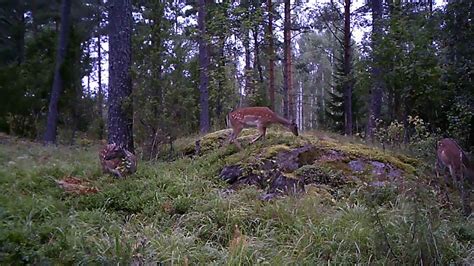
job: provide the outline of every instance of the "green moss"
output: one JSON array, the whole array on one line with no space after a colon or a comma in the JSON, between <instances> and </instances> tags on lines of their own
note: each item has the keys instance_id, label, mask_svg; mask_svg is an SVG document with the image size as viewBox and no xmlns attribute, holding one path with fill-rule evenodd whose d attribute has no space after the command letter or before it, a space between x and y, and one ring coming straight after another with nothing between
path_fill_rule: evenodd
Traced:
<instances>
[{"instance_id":1,"label":"green moss","mask_svg":"<svg viewBox=\"0 0 474 266\"><path fill-rule=\"evenodd\" d=\"M291 148L286 145L282 144L276 144L278 145L273 145L264 149L262 156L264 158L270 158L276 156L278 153L286 151L289 151L290 149Z\"/></svg>"}]
</instances>

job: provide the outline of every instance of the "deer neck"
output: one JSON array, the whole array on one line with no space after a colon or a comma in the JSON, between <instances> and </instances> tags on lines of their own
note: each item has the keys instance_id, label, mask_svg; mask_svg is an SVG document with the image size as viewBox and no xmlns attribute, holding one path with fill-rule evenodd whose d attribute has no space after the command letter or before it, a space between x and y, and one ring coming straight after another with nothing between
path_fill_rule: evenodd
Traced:
<instances>
[{"instance_id":1,"label":"deer neck","mask_svg":"<svg viewBox=\"0 0 474 266\"><path fill-rule=\"evenodd\" d=\"M276 122L281 124L287 127L291 125L292 124L291 121L288 120L283 117L279 116L280 115L275 114L275 118Z\"/></svg>"}]
</instances>

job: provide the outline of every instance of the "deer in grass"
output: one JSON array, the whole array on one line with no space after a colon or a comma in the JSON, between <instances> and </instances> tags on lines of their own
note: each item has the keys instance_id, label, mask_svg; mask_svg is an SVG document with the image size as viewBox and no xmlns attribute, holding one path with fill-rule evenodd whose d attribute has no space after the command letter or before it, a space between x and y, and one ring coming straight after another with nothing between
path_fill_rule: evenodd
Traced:
<instances>
[{"instance_id":1,"label":"deer in grass","mask_svg":"<svg viewBox=\"0 0 474 266\"><path fill-rule=\"evenodd\" d=\"M227 116L227 125L232 127L232 132L229 138L229 143L235 143L238 148L242 148L236 139L244 127L256 127L259 131L259 135L250 142L253 143L260 139L265 137L267 127L273 124L280 124L284 126L290 130L295 136L298 136L298 128L296 123L292 121L286 119L280 116L267 107L248 107L244 108L241 108L231 112Z\"/></svg>"},{"instance_id":2,"label":"deer in grass","mask_svg":"<svg viewBox=\"0 0 474 266\"><path fill-rule=\"evenodd\" d=\"M114 143L105 145L100 151L99 154L99 158L102 169L104 173L110 173L120 178L122 178L129 174L134 173L137 169L137 159L135 155L126 149L121 146Z\"/></svg>"},{"instance_id":3,"label":"deer in grass","mask_svg":"<svg viewBox=\"0 0 474 266\"><path fill-rule=\"evenodd\" d=\"M437 159L435 165L436 174L439 181L439 174L441 169L444 173L444 187L446 198L449 202L449 198L447 192L447 183L449 182L449 178L446 172L446 168L448 168L450 174L454 185L457 185L461 195L461 201L463 208L463 213L467 216L471 213L470 200L470 190L469 185L474 184L474 165L472 165L462 149L453 139L447 138L438 141L437 154Z\"/></svg>"}]
</instances>

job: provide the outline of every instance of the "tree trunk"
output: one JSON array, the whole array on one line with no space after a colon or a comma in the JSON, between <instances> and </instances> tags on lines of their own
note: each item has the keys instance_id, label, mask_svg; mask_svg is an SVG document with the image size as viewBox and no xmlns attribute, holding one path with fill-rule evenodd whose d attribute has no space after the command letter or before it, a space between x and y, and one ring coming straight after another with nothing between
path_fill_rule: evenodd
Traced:
<instances>
[{"instance_id":1,"label":"tree trunk","mask_svg":"<svg viewBox=\"0 0 474 266\"><path fill-rule=\"evenodd\" d=\"M97 53L98 75L98 82L97 101L97 105L99 124L98 137L101 141L104 137L104 131L105 125L103 115L103 99L102 76L102 68L101 64L102 60L101 37L102 37L101 33L102 11L101 6L102 8L102 0L98 0L98 5L99 9L97 25L98 29L97 44Z\"/></svg>"},{"instance_id":2,"label":"tree trunk","mask_svg":"<svg viewBox=\"0 0 474 266\"><path fill-rule=\"evenodd\" d=\"M46 131L44 137L45 143L55 143L57 135L58 111L58 104L60 95L63 89L63 81L61 73L61 69L65 58L68 42L70 22L70 14L71 0L63 0L61 7L61 28L59 36L58 47L56 55L55 71L49 107L46 127Z\"/></svg>"},{"instance_id":3,"label":"tree trunk","mask_svg":"<svg viewBox=\"0 0 474 266\"><path fill-rule=\"evenodd\" d=\"M249 97L253 96L254 91L253 90L252 81L252 77L251 58L250 44L249 31L246 27L244 30L243 43L243 44L245 51L245 65L244 69L245 81L245 92L247 100L247 105L249 102Z\"/></svg>"},{"instance_id":4,"label":"tree trunk","mask_svg":"<svg viewBox=\"0 0 474 266\"><path fill-rule=\"evenodd\" d=\"M291 50L291 19L290 4L290 0L285 0L284 11L285 15L284 20L284 73L284 89L285 95L284 97L286 101L284 101L284 112L286 117L291 120L294 120L295 118L294 94L292 86L292 73Z\"/></svg>"},{"instance_id":5,"label":"tree trunk","mask_svg":"<svg viewBox=\"0 0 474 266\"><path fill-rule=\"evenodd\" d=\"M351 61L351 37L350 14L350 10L351 0L345 0L344 11L344 55L343 64L345 80L344 83L344 101L345 135L352 135L353 122L352 119L352 89L351 74L352 70Z\"/></svg>"},{"instance_id":6,"label":"tree trunk","mask_svg":"<svg viewBox=\"0 0 474 266\"><path fill-rule=\"evenodd\" d=\"M369 115L367 129L367 135L369 139L373 139L373 132L375 125L375 121L380 118L381 113L381 109L383 89L382 71L378 65L380 62L378 54L382 35L382 4L381 0L372 0L372 18L373 16L372 42L373 60L372 73L373 85L370 97Z\"/></svg>"},{"instance_id":7,"label":"tree trunk","mask_svg":"<svg viewBox=\"0 0 474 266\"><path fill-rule=\"evenodd\" d=\"M275 107L275 87L274 82L275 84L274 69L274 61L275 53L274 55L273 33L273 9L272 0L267 0L268 16L268 31L267 35L268 41L268 46L269 68L269 95L270 107L273 111Z\"/></svg>"},{"instance_id":8,"label":"tree trunk","mask_svg":"<svg viewBox=\"0 0 474 266\"><path fill-rule=\"evenodd\" d=\"M98 109L99 129L99 134L98 136L100 140L103 139L104 135L104 130L105 124L104 126L103 109L103 98L102 77L102 69L101 64L102 60L101 49L101 36L99 32L99 36L97 38L97 53L98 59L97 57L98 71L98 86L97 105Z\"/></svg>"},{"instance_id":9,"label":"tree trunk","mask_svg":"<svg viewBox=\"0 0 474 266\"><path fill-rule=\"evenodd\" d=\"M123 0L121 1L115 1L110 4L109 17L110 15L109 32L109 80L108 139L109 143L116 143L134 153L133 132L133 109L132 98L131 57L132 9L131 0Z\"/></svg>"},{"instance_id":10,"label":"tree trunk","mask_svg":"<svg viewBox=\"0 0 474 266\"><path fill-rule=\"evenodd\" d=\"M220 122L223 111L223 107L225 95L222 95L226 92L224 90L226 74L225 71L226 64L225 59L225 35L221 35L219 38L219 44L218 67L218 71L219 73L217 78L218 80L218 89L217 94L218 96L216 100L216 107L215 111L216 117Z\"/></svg>"},{"instance_id":11,"label":"tree trunk","mask_svg":"<svg viewBox=\"0 0 474 266\"><path fill-rule=\"evenodd\" d=\"M162 66L163 62L162 58L163 40L161 34L163 25L164 13L165 6L160 1L156 1L153 7L154 12L156 12L155 23L152 29L151 44L153 48L156 55L151 61L153 70L152 71L153 76L152 81L152 86L150 94L156 101L157 104L153 105L152 110L153 110L154 118L158 121L158 125L161 126L162 122L161 110L163 107L164 96L163 94L162 73Z\"/></svg>"},{"instance_id":12,"label":"tree trunk","mask_svg":"<svg viewBox=\"0 0 474 266\"><path fill-rule=\"evenodd\" d=\"M207 46L206 31L205 22L206 24L206 5L205 0L199 0L198 3L199 4L198 11L198 29L200 33L199 42L199 53L200 75L200 82L199 86L200 94L200 133L207 133L210 129L209 106L209 94L208 89L209 79L208 74L209 58Z\"/></svg>"},{"instance_id":13,"label":"tree trunk","mask_svg":"<svg viewBox=\"0 0 474 266\"><path fill-rule=\"evenodd\" d=\"M254 68L257 69L258 73L259 79L260 84L263 84L263 75L262 68L260 60L260 49L258 37L258 25L256 24L254 28L253 34L254 42Z\"/></svg>"}]
</instances>

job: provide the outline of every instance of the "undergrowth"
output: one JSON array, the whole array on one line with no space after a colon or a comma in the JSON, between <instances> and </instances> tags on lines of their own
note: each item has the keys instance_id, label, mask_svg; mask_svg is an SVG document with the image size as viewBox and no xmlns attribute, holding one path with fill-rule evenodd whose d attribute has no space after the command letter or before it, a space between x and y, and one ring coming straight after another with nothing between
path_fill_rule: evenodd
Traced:
<instances>
[{"instance_id":1,"label":"undergrowth","mask_svg":"<svg viewBox=\"0 0 474 266\"><path fill-rule=\"evenodd\" d=\"M13 139L0 145L0 260L1 264L123 264L140 263L237 265L242 264L321 264L326 263L349 264L359 263L366 264L472 264L474 260L473 242L474 238L472 218L465 219L456 208L445 208L438 202L436 190L416 180L409 181L402 193L390 186L377 188L362 185L352 187L345 197L329 200L309 191L304 195L282 198L268 202L258 200L261 191L254 187L246 187L234 192L225 191L227 185L218 179L219 170L226 164L255 159L256 154L273 153L270 147L277 144L279 149L298 146L308 140L322 147L337 147L329 140L322 140L308 135L298 141L286 134L270 132L269 139L249 147L243 140L245 150L239 151L230 146L213 146L200 156L179 158L171 162L139 162L138 172L125 179L115 179L100 173L97 156L98 147L46 147L33 143ZM66 194L56 185L55 180L70 176L86 179L100 189L99 193L79 196ZM401 165L410 164L408 168L417 167L408 160L396 159ZM339 149L358 150L359 145L351 144ZM369 148L362 148L357 154L369 154ZM373 157L385 156L377 151Z\"/></svg>"}]
</instances>

